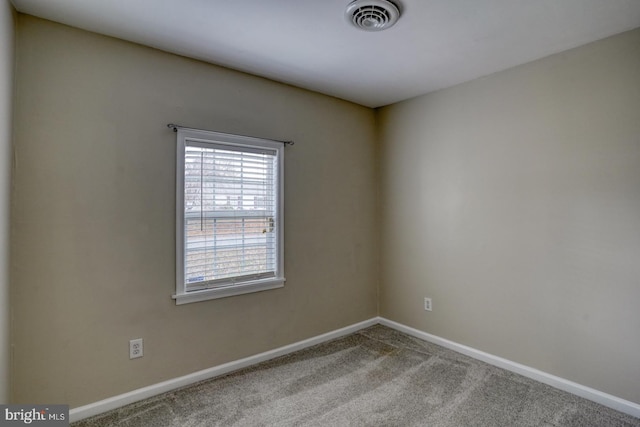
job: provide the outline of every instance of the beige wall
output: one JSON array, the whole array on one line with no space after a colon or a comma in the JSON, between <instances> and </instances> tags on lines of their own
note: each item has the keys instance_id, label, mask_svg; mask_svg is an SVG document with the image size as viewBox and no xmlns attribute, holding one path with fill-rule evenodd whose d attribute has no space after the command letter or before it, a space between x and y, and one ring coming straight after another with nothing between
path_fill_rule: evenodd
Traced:
<instances>
[{"instance_id":1,"label":"beige wall","mask_svg":"<svg viewBox=\"0 0 640 427\"><path fill-rule=\"evenodd\" d=\"M382 167L382 272L380 315L419 329L572 380L640 404L640 32L636 30L480 79L385 108L379 111ZM433 313L423 311L423 297L433 297Z\"/></svg>"},{"instance_id":2,"label":"beige wall","mask_svg":"<svg viewBox=\"0 0 640 427\"><path fill-rule=\"evenodd\" d=\"M9 247L10 225L9 219L10 207L11 163L12 128L13 86L15 27L15 12L8 0L0 0L0 404L9 402L10 388L10 342L9 277Z\"/></svg>"},{"instance_id":3,"label":"beige wall","mask_svg":"<svg viewBox=\"0 0 640 427\"><path fill-rule=\"evenodd\" d=\"M15 137L16 158L12 253L15 362L15 402L65 402L75 407L297 341L373 317L377 309L377 227L371 214L376 202L374 124L373 110L274 82L26 16L18 16L17 95ZM295 141L296 145L286 149L285 208L285 270L288 284L282 289L179 306L170 297L175 288L175 134L165 127L171 122L193 127ZM128 358L128 339L143 337L146 356L131 362Z\"/></svg>"}]
</instances>

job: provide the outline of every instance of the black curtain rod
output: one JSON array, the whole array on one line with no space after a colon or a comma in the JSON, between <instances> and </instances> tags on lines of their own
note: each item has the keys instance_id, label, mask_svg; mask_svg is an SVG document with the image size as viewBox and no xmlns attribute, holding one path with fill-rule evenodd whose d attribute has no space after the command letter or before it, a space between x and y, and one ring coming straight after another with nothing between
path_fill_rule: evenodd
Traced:
<instances>
[{"instance_id":1,"label":"black curtain rod","mask_svg":"<svg viewBox=\"0 0 640 427\"><path fill-rule=\"evenodd\" d=\"M170 123L171 124L167 124L167 127L171 129L176 133L178 129L188 129L201 131L205 131L207 130L200 129L190 128ZM286 145L294 145L295 143L294 141L290 141L278 140L271 139L269 140L274 141L282 143ZM237 135L240 136L251 137L253 136L243 135ZM263 139L269 139L267 138L260 138ZM232 134L226 134L229 135L234 135ZM219 132L217 133L221 133L223 132Z\"/></svg>"}]
</instances>

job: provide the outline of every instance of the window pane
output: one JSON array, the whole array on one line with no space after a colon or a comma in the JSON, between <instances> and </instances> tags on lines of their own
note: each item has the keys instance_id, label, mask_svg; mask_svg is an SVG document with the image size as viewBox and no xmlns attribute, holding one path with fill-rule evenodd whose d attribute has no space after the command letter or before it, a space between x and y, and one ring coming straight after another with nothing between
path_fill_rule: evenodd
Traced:
<instances>
[{"instance_id":1,"label":"window pane","mask_svg":"<svg viewBox=\"0 0 640 427\"><path fill-rule=\"evenodd\" d=\"M187 290L201 289L205 287L228 286L232 279L245 280L275 276L277 264L276 196L277 158L272 153L248 152L218 148L207 148L200 145L185 147L184 192L185 280Z\"/></svg>"}]
</instances>

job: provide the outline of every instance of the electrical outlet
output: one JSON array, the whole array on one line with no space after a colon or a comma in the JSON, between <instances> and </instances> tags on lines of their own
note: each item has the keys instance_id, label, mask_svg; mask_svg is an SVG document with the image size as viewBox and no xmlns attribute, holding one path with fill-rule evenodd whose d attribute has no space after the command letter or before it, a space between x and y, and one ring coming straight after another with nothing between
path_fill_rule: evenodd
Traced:
<instances>
[{"instance_id":1,"label":"electrical outlet","mask_svg":"<svg viewBox=\"0 0 640 427\"><path fill-rule=\"evenodd\" d=\"M129 341L130 359L138 358L143 357L143 340L144 339L140 338L138 339L134 339Z\"/></svg>"},{"instance_id":2,"label":"electrical outlet","mask_svg":"<svg viewBox=\"0 0 640 427\"><path fill-rule=\"evenodd\" d=\"M432 311L432 302L431 298L424 298L424 309L427 311Z\"/></svg>"}]
</instances>

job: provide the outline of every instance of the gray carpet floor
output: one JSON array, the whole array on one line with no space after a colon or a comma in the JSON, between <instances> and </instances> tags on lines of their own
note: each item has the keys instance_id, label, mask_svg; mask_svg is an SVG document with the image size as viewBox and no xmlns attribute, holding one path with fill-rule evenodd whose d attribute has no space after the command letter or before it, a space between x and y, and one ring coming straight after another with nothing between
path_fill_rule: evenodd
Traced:
<instances>
[{"instance_id":1,"label":"gray carpet floor","mask_svg":"<svg viewBox=\"0 0 640 427\"><path fill-rule=\"evenodd\" d=\"M384 326L377 325L339 339L325 343L221 377L170 392L73 424L77 427L100 426L416 426L451 427L472 426L590 427L617 426L621 427L640 426L638 419L427 342L422 341Z\"/></svg>"}]
</instances>

